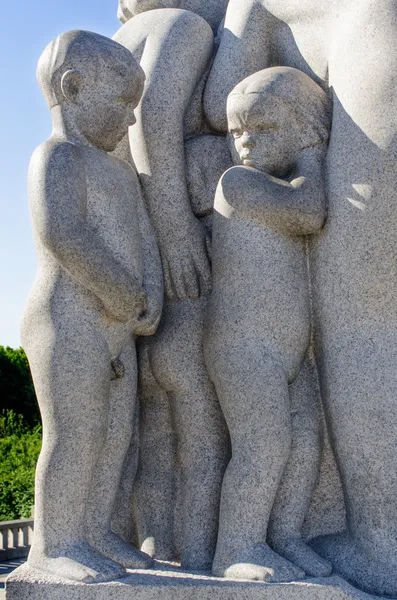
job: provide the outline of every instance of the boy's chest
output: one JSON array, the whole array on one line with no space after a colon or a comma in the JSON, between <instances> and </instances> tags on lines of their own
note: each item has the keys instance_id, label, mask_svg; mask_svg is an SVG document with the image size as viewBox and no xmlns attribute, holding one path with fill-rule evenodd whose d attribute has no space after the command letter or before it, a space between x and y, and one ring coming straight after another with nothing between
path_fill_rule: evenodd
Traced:
<instances>
[{"instance_id":1,"label":"boy's chest","mask_svg":"<svg viewBox=\"0 0 397 600\"><path fill-rule=\"evenodd\" d=\"M88 161L86 172L87 194L87 220L90 224L102 238L108 246L124 255L138 250L140 246L140 236L136 202L140 192L139 183L133 172L120 166L112 160Z\"/></svg>"}]
</instances>

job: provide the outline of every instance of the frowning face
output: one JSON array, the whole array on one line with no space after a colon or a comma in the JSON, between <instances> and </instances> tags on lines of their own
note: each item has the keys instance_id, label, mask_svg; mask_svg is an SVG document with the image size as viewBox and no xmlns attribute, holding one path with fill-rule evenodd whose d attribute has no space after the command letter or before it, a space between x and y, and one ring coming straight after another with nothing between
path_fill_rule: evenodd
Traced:
<instances>
[{"instance_id":1,"label":"frowning face","mask_svg":"<svg viewBox=\"0 0 397 600\"><path fill-rule=\"evenodd\" d=\"M179 8L181 0L119 0L118 18L123 24L127 21L138 14L151 10L162 8Z\"/></svg>"},{"instance_id":2,"label":"frowning face","mask_svg":"<svg viewBox=\"0 0 397 600\"><path fill-rule=\"evenodd\" d=\"M256 168L274 176L285 176L291 171L296 163L300 148L300 137L297 130L296 121L283 103L276 101L272 97L267 98L263 96L258 100L254 94L241 94L230 99L228 103L228 118L229 140L233 158L235 163Z\"/></svg>"}]
</instances>

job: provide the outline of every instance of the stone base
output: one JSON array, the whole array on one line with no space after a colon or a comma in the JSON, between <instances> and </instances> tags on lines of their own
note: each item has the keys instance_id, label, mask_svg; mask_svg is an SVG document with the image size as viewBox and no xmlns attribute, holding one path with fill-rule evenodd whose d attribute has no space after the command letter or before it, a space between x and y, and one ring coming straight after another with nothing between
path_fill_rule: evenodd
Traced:
<instances>
[{"instance_id":1,"label":"stone base","mask_svg":"<svg viewBox=\"0 0 397 600\"><path fill-rule=\"evenodd\" d=\"M337 576L321 579L315 579L287 584L272 584L256 582L238 582L207 576L183 572L176 566L158 563L158 570L129 571L127 576L117 581L98 584L81 584L55 578L31 568L25 563L10 575L6 583L6 600L367 600L375 598L357 590Z\"/></svg>"}]
</instances>

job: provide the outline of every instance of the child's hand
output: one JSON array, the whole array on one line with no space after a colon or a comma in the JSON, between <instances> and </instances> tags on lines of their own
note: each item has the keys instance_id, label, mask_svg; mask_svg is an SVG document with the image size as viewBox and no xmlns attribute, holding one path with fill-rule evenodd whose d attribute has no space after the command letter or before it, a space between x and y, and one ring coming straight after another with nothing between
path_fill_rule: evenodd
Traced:
<instances>
[{"instance_id":1,"label":"child's hand","mask_svg":"<svg viewBox=\"0 0 397 600\"><path fill-rule=\"evenodd\" d=\"M126 322L132 319L137 319L148 310L148 298L146 293L141 285L133 281L128 287L128 289L118 290L114 290L114 296L104 309L110 318L123 322Z\"/></svg>"},{"instance_id":2,"label":"child's hand","mask_svg":"<svg viewBox=\"0 0 397 600\"><path fill-rule=\"evenodd\" d=\"M156 331L160 321L162 312L162 303L158 301L156 294L151 294L149 293L147 297L148 299L147 308L138 318L134 330L134 334L138 336L152 336Z\"/></svg>"}]
</instances>

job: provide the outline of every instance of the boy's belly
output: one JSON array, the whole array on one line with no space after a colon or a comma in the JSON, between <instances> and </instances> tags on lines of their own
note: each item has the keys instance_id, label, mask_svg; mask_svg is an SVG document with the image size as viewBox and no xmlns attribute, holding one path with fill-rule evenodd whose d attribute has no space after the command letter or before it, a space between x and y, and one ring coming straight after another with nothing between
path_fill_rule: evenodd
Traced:
<instances>
[{"instance_id":1,"label":"boy's belly","mask_svg":"<svg viewBox=\"0 0 397 600\"><path fill-rule=\"evenodd\" d=\"M215 220L213 259L213 290L209 305L207 327L210 337L226 338L229 343L237 342L241 338L255 339L273 351L293 362L306 351L310 336L310 304L307 265L303 239L289 238L271 230L257 227L249 223L225 218L216 213Z\"/></svg>"},{"instance_id":2,"label":"boy's belly","mask_svg":"<svg viewBox=\"0 0 397 600\"><path fill-rule=\"evenodd\" d=\"M22 319L21 330L23 345L28 346L31 339L39 335L52 338L55 342L57 337L65 335L77 335L82 328L91 329L94 335L101 336L107 343L112 358L118 356L133 339L133 331L135 324L135 319L131 319L125 323L109 318L100 300L58 268L53 270L40 270L32 287Z\"/></svg>"}]
</instances>

